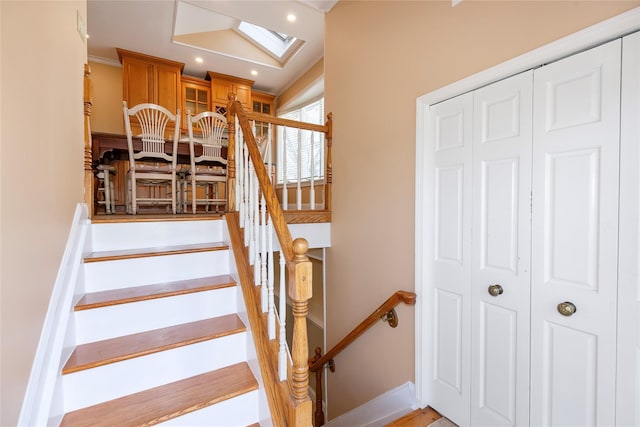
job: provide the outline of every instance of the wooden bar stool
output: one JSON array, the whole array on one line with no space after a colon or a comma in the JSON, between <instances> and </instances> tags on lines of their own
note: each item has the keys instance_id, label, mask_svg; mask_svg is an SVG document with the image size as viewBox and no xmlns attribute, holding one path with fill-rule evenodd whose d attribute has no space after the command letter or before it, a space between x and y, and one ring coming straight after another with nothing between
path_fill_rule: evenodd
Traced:
<instances>
[{"instance_id":1,"label":"wooden bar stool","mask_svg":"<svg viewBox=\"0 0 640 427\"><path fill-rule=\"evenodd\" d=\"M97 205L104 205L106 214L116 214L115 204L114 187L113 178L117 172L113 165L100 164L96 167L97 189L98 198L97 196L96 201ZM102 201L99 196L103 194Z\"/></svg>"}]
</instances>

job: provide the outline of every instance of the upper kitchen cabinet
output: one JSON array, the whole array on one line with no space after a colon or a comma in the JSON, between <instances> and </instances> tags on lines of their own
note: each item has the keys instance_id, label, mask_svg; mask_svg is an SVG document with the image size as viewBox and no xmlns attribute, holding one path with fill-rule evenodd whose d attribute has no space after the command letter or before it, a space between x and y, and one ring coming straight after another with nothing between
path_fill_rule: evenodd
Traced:
<instances>
[{"instance_id":1,"label":"upper kitchen cabinet","mask_svg":"<svg viewBox=\"0 0 640 427\"><path fill-rule=\"evenodd\" d=\"M214 111L225 115L228 102L228 95L230 92L235 93L237 98L241 103L247 112L252 111L252 97L251 88L254 82L250 80L228 75L208 71L206 79L211 81L212 105Z\"/></svg>"},{"instance_id":2,"label":"upper kitchen cabinet","mask_svg":"<svg viewBox=\"0 0 640 427\"><path fill-rule=\"evenodd\" d=\"M181 74L184 67L183 63L172 61L118 48L118 56L122 64L123 76L123 98L130 107L142 103L152 103L160 105L175 113L181 104Z\"/></svg>"}]
</instances>

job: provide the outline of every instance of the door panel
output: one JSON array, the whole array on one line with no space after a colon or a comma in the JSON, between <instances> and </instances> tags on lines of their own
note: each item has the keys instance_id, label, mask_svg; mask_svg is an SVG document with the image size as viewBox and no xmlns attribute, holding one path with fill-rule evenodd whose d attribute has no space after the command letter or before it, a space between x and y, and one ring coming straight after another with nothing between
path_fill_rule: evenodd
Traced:
<instances>
[{"instance_id":1,"label":"door panel","mask_svg":"<svg viewBox=\"0 0 640 427\"><path fill-rule=\"evenodd\" d=\"M474 91L473 164L473 226L471 299L472 303L472 356L471 415L474 425L499 426L514 426L529 423L529 329L530 277L530 209L531 173L531 130L533 73L529 71ZM493 295L489 293L490 286L500 286L501 293Z\"/></svg>"},{"instance_id":2,"label":"door panel","mask_svg":"<svg viewBox=\"0 0 640 427\"><path fill-rule=\"evenodd\" d=\"M541 380L542 386L542 425L549 426L595 426L596 422L597 401L596 397L597 383L597 375L596 362L598 358L597 349L598 337L594 334L578 330L552 322L544 321L544 339L541 351L545 358ZM533 415L537 408L532 408ZM539 416L539 412L534 415Z\"/></svg>"},{"instance_id":3,"label":"door panel","mask_svg":"<svg viewBox=\"0 0 640 427\"><path fill-rule=\"evenodd\" d=\"M548 154L545 157L545 180L548 185L545 196L546 209L544 213L545 222L544 249L544 284L554 287L564 285L586 288L597 292L598 284L598 253L599 243L598 220L600 203L598 186L599 180L600 151L596 149L587 149Z\"/></svg>"},{"instance_id":4,"label":"door panel","mask_svg":"<svg viewBox=\"0 0 640 427\"><path fill-rule=\"evenodd\" d=\"M534 71L532 238L531 327L531 425L615 425L617 255L619 151L620 73L621 42L617 40L540 68ZM558 304L572 302L578 311L568 316L560 314Z\"/></svg>"},{"instance_id":5,"label":"door panel","mask_svg":"<svg viewBox=\"0 0 640 427\"><path fill-rule=\"evenodd\" d=\"M435 259L440 262L450 262L462 265L463 261L462 255L463 251L463 219L464 165L454 165L436 169L436 192L435 203L436 223L435 232L436 252Z\"/></svg>"},{"instance_id":6,"label":"door panel","mask_svg":"<svg viewBox=\"0 0 640 427\"><path fill-rule=\"evenodd\" d=\"M438 290L434 296L436 312L435 317L435 340L436 358L435 362L434 377L438 383L451 389L452 392L460 394L463 392L462 387L462 358L463 350L460 333L463 329L462 320L462 305L463 297L459 294Z\"/></svg>"},{"instance_id":7,"label":"door panel","mask_svg":"<svg viewBox=\"0 0 640 427\"><path fill-rule=\"evenodd\" d=\"M632 426L640 426L640 190L640 95L640 32L623 38L622 73L621 150L620 177L620 243L619 266L618 311L618 374L616 403L617 407L617 425Z\"/></svg>"},{"instance_id":8,"label":"door panel","mask_svg":"<svg viewBox=\"0 0 640 427\"><path fill-rule=\"evenodd\" d=\"M432 289L431 298L427 299L426 314L431 323L425 326L428 341L431 350L426 361L427 370L428 392L426 398L430 406L448 415L452 421L461 426L469 426L470 336L470 275L471 259L470 255L471 203L471 128L472 94L465 94L431 107L429 114L428 137L433 143L429 145L427 186L430 190L427 201L427 242L425 266Z\"/></svg>"},{"instance_id":9,"label":"door panel","mask_svg":"<svg viewBox=\"0 0 640 427\"><path fill-rule=\"evenodd\" d=\"M517 336L518 312L497 305L480 302L480 329L478 356L478 388L477 393L478 413L476 423L478 425L491 423L483 420L491 419L494 425L504 424L515 425L517 403L515 397L519 397L516 390L518 369ZM525 400L528 396L522 396Z\"/></svg>"}]
</instances>

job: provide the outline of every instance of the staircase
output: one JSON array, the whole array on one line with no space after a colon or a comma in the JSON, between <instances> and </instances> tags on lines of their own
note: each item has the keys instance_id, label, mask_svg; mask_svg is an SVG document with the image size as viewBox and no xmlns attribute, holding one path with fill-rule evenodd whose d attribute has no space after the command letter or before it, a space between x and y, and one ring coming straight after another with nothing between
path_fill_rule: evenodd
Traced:
<instances>
[{"instance_id":1,"label":"staircase","mask_svg":"<svg viewBox=\"0 0 640 427\"><path fill-rule=\"evenodd\" d=\"M105 222L92 224L84 259L84 277L80 278L73 315L67 333L70 355L62 369L62 391L65 413L60 426L102 426L163 424L190 426L266 426L271 424L255 357L255 351L247 320L241 291L232 276L237 271L229 249L225 222L219 218L194 221Z\"/></svg>"}]
</instances>

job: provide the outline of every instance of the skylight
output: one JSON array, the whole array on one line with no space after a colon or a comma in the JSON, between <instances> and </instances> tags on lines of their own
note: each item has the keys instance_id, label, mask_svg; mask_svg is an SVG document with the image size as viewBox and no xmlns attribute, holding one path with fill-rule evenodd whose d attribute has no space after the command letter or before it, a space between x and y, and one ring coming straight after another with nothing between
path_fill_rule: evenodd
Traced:
<instances>
[{"instance_id":1,"label":"skylight","mask_svg":"<svg viewBox=\"0 0 640 427\"><path fill-rule=\"evenodd\" d=\"M287 58L301 46L304 42L294 37L243 21L240 21L237 29L242 34L262 49L280 61L285 62Z\"/></svg>"}]
</instances>

